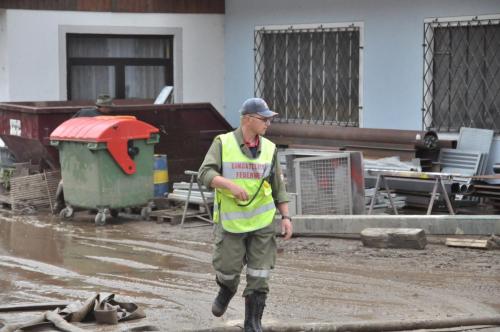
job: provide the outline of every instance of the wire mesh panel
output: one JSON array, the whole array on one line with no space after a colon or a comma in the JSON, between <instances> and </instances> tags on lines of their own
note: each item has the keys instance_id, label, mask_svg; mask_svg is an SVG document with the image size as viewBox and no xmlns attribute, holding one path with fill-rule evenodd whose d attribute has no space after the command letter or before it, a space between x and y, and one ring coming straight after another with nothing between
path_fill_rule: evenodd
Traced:
<instances>
[{"instance_id":1,"label":"wire mesh panel","mask_svg":"<svg viewBox=\"0 0 500 332\"><path fill-rule=\"evenodd\" d=\"M298 214L305 215L325 215L329 214L344 215L352 214L352 196L350 166L350 158L348 153L339 153L334 156L302 158L296 159L294 162L296 181L296 187L298 195L297 209Z\"/></svg>"},{"instance_id":2,"label":"wire mesh panel","mask_svg":"<svg viewBox=\"0 0 500 332\"><path fill-rule=\"evenodd\" d=\"M261 28L255 31L255 95L264 98L273 110L280 113L280 117L275 120L279 122L296 123L332 124L346 126L359 126L359 78L360 56L360 28L352 25L344 28L327 28L322 26L306 29L290 27L286 29Z\"/></svg>"},{"instance_id":3,"label":"wire mesh panel","mask_svg":"<svg viewBox=\"0 0 500 332\"><path fill-rule=\"evenodd\" d=\"M458 132L461 127L472 127L495 130L500 133L500 19L478 19L477 17L470 20L450 21L435 20L424 24L424 71L423 124L424 128L444 132Z\"/></svg>"}]
</instances>

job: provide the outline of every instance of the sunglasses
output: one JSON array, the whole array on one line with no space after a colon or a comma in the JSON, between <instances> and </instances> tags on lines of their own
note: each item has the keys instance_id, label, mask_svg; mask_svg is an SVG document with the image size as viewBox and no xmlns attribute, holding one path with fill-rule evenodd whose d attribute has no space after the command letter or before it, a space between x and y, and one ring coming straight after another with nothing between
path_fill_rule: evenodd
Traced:
<instances>
[{"instance_id":1,"label":"sunglasses","mask_svg":"<svg viewBox=\"0 0 500 332\"><path fill-rule=\"evenodd\" d=\"M273 119L269 118L262 118L257 116L253 116L249 115L249 117L255 118L262 121L263 122L268 125L272 124L271 123L271 120Z\"/></svg>"}]
</instances>

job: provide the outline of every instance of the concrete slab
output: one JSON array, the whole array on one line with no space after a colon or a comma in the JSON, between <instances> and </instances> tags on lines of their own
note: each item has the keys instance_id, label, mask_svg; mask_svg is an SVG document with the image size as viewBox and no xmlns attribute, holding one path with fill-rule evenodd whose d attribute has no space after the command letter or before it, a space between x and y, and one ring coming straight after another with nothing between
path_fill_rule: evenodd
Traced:
<instances>
[{"instance_id":1,"label":"concrete slab","mask_svg":"<svg viewBox=\"0 0 500 332\"><path fill-rule=\"evenodd\" d=\"M483 235L500 234L500 215L386 215L339 215L333 216L329 215L325 216L316 215L314 216L293 216L294 235L324 236L343 235L359 235L362 230L370 227L393 228L419 228L424 229L427 235L455 235L459 234L472 235ZM279 222L277 222L277 232L281 232Z\"/></svg>"}]
</instances>

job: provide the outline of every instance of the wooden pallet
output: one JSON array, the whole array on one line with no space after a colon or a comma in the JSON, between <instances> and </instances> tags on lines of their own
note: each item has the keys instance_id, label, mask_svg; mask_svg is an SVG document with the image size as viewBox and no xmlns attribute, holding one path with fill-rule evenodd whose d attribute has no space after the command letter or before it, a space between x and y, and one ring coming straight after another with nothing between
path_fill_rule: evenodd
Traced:
<instances>
[{"instance_id":1,"label":"wooden pallet","mask_svg":"<svg viewBox=\"0 0 500 332\"><path fill-rule=\"evenodd\" d=\"M157 210L150 212L150 218L158 223L162 223L168 221L173 225L176 225L181 223L183 212L183 208L169 208L171 209ZM186 214L186 218L190 218L202 215L199 210L188 209Z\"/></svg>"}]
</instances>

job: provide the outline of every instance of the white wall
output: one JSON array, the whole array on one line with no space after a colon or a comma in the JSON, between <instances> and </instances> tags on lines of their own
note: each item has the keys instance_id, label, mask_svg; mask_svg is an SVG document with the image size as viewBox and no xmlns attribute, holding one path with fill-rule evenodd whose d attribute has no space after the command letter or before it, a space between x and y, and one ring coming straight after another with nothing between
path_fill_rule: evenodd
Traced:
<instances>
[{"instance_id":1,"label":"white wall","mask_svg":"<svg viewBox=\"0 0 500 332\"><path fill-rule=\"evenodd\" d=\"M118 32L139 33L146 31L178 31L174 38L181 39L181 50L174 50L174 55L180 55L181 59L174 57L175 80L177 96L182 96L182 100L177 99L178 102L211 102L219 111L223 112L224 98L224 16L220 14L145 14L48 11L6 10L7 34L7 67L9 74L7 81L9 93L2 95L0 84L0 100L16 101L55 100L64 100L66 96L65 56L64 39L60 37L61 31L75 31L94 33L112 33Z\"/></svg>"},{"instance_id":2,"label":"white wall","mask_svg":"<svg viewBox=\"0 0 500 332\"><path fill-rule=\"evenodd\" d=\"M363 80L363 127L405 129L421 129L421 117L423 82L423 28L424 18L490 14L500 13L500 0L494 0L307 0L226 0L225 33L225 79L226 116L234 126L238 121L238 110L245 99L254 94L254 26L281 24L286 25L320 23L364 22Z\"/></svg>"},{"instance_id":3,"label":"white wall","mask_svg":"<svg viewBox=\"0 0 500 332\"><path fill-rule=\"evenodd\" d=\"M0 100L7 100L8 96L8 83L7 52L7 48L6 17L6 11L0 9Z\"/></svg>"}]
</instances>

